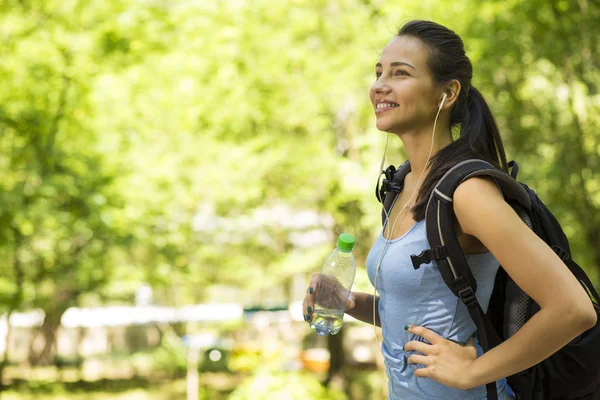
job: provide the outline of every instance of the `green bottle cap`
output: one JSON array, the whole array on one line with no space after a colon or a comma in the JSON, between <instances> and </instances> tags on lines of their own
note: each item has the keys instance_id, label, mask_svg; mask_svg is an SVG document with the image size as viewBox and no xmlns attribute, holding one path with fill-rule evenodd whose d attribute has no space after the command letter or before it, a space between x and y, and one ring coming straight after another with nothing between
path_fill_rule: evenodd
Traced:
<instances>
[{"instance_id":1,"label":"green bottle cap","mask_svg":"<svg viewBox=\"0 0 600 400\"><path fill-rule=\"evenodd\" d=\"M355 243L355 239L353 235L347 233L343 233L339 236L337 246L341 251L348 252L352 251L354 247Z\"/></svg>"}]
</instances>

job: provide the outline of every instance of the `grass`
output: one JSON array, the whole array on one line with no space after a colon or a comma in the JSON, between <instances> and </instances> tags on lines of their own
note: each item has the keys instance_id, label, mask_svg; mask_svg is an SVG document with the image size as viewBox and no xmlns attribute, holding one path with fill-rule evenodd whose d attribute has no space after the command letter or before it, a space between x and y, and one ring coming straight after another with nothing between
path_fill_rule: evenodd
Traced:
<instances>
[{"instance_id":1,"label":"grass","mask_svg":"<svg viewBox=\"0 0 600 400\"><path fill-rule=\"evenodd\" d=\"M4 400L104 400L186 400L186 378L168 380L164 379L151 381L147 378L137 377L130 379L103 379L92 381L59 382L50 380L14 380L10 386L6 387L0 398ZM200 376L199 395L199 400L225 400L228 396L244 378L225 374L219 374L205 373Z\"/></svg>"},{"instance_id":2,"label":"grass","mask_svg":"<svg viewBox=\"0 0 600 400\"><path fill-rule=\"evenodd\" d=\"M184 400L186 397L186 383L184 379L179 380L163 382L150 385L141 384L142 387L135 388L133 387L125 388L121 385L114 382L105 382L105 388L100 387L101 383L96 383L93 388L87 387L81 387L77 389L70 387L68 388L57 383L49 383L35 387L31 387L26 391L19 389L15 390L11 389L2 394L2 400L105 400L171 400L180 399ZM203 394L201 394L199 399L203 399Z\"/></svg>"}]
</instances>

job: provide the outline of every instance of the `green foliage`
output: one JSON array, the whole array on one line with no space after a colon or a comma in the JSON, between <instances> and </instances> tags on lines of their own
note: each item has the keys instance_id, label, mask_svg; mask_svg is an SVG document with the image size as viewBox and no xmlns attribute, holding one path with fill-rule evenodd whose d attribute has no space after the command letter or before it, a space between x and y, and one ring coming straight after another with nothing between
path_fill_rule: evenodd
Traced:
<instances>
[{"instance_id":1,"label":"green foliage","mask_svg":"<svg viewBox=\"0 0 600 400\"><path fill-rule=\"evenodd\" d=\"M342 400L347 399L346 395L338 391L323 387L320 383L314 376L307 374L259 371L240 386L230 395L229 399L234 400L260 400L283 399L297 400L310 398L328 400Z\"/></svg>"},{"instance_id":2,"label":"green foliage","mask_svg":"<svg viewBox=\"0 0 600 400\"><path fill-rule=\"evenodd\" d=\"M161 338L160 346L153 350L151 357L152 368L155 372L168 377L175 377L184 375L187 370L187 348L180 342L176 342L166 335Z\"/></svg>"},{"instance_id":3,"label":"green foliage","mask_svg":"<svg viewBox=\"0 0 600 400\"><path fill-rule=\"evenodd\" d=\"M105 400L109 399L120 400L169 400L174 398L186 398L186 380L178 380L171 382L150 382L138 379L134 379L119 381L102 379L94 382L72 382L66 383L31 381L26 384L13 384L10 389L3 391L2 398L9 400ZM219 399L218 394L201 388L199 393L208 395L212 399Z\"/></svg>"},{"instance_id":4,"label":"green foliage","mask_svg":"<svg viewBox=\"0 0 600 400\"><path fill-rule=\"evenodd\" d=\"M477 84L484 87L509 145L511 156L520 161L523 180L531 184L557 215L571 241L575 257L598 281L600 230L600 175L600 96L598 92L600 77L597 60L600 47L598 40L600 9L597 3L585 1L577 2L556 1L506 2L492 1L483 6L483 23L469 25L468 35L475 38L479 50L476 66Z\"/></svg>"},{"instance_id":5,"label":"green foliage","mask_svg":"<svg viewBox=\"0 0 600 400\"><path fill-rule=\"evenodd\" d=\"M68 306L132 301L142 281L153 285L156 303L174 305L211 300L211 288L229 285L244 291L240 301L259 304L270 287L289 284L294 274L316 270L340 231L349 231L357 236L357 257L361 266L380 226L380 207L372 195L385 135L376 131L367 95L378 53L403 21L415 18L435 19L459 32L475 65L475 84L485 93L498 119L511 158L521 161L523 179L536 189L562 220L579 261L597 276L600 259L600 142L599 138L598 5L584 0L574 3L559 1L418 2L273 0L204 2L100 1L49 1L9 1L1 12L0 77L5 88L0 94L0 172L0 303L4 310L41 307L57 321ZM387 160L398 165L404 158L399 141L392 140Z\"/></svg>"}]
</instances>

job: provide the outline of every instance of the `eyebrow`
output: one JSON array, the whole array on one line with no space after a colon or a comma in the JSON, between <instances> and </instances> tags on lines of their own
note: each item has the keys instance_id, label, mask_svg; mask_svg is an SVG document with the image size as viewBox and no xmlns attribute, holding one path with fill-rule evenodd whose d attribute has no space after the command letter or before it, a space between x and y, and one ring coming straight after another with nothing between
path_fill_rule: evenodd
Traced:
<instances>
[{"instance_id":1,"label":"eyebrow","mask_svg":"<svg viewBox=\"0 0 600 400\"><path fill-rule=\"evenodd\" d=\"M405 62L393 62L389 65L392 67L402 66L406 66L410 67L414 70L416 71L416 68L410 64ZM376 67L382 67L382 64L377 62Z\"/></svg>"}]
</instances>

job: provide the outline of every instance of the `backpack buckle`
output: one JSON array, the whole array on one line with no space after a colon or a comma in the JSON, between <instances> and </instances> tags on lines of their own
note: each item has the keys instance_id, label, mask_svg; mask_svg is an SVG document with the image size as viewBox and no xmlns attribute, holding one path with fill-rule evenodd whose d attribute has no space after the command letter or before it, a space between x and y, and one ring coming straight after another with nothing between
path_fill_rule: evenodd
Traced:
<instances>
[{"instance_id":1,"label":"backpack buckle","mask_svg":"<svg viewBox=\"0 0 600 400\"><path fill-rule=\"evenodd\" d=\"M382 170L378 179L376 189L376 196L379 202L383 204L387 193L391 187L395 187L394 188L397 193L401 192L396 187L397 184L393 182L394 175L397 171L393 165L391 165L384 170ZM381 175L385 176L382 182L380 187Z\"/></svg>"},{"instance_id":2,"label":"backpack buckle","mask_svg":"<svg viewBox=\"0 0 600 400\"><path fill-rule=\"evenodd\" d=\"M411 259L413 266L415 270L419 269L422 264L427 264L434 260L437 261L447 258L448 254L446 246L440 246L433 249L428 249L423 251L418 255L411 255Z\"/></svg>"},{"instance_id":3,"label":"backpack buckle","mask_svg":"<svg viewBox=\"0 0 600 400\"><path fill-rule=\"evenodd\" d=\"M477 304L477 300L475 294L473 290L470 286L468 286L464 288L459 290L458 293L459 296L463 302L468 308L472 308Z\"/></svg>"},{"instance_id":4,"label":"backpack buckle","mask_svg":"<svg viewBox=\"0 0 600 400\"><path fill-rule=\"evenodd\" d=\"M396 193L400 193L402 189L402 185L387 179L384 179L382 183L382 190L384 193L391 192Z\"/></svg>"},{"instance_id":5,"label":"backpack buckle","mask_svg":"<svg viewBox=\"0 0 600 400\"><path fill-rule=\"evenodd\" d=\"M564 262L568 261L570 258L570 257L569 253L560 247L556 245L553 245L551 248L559 257Z\"/></svg>"}]
</instances>

